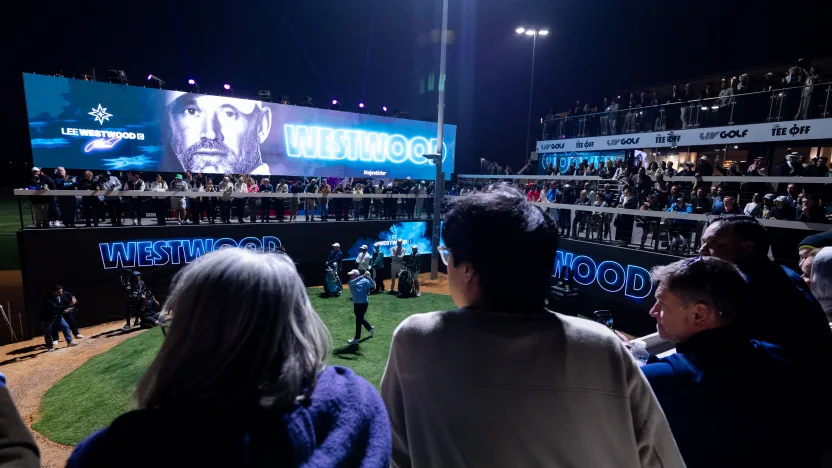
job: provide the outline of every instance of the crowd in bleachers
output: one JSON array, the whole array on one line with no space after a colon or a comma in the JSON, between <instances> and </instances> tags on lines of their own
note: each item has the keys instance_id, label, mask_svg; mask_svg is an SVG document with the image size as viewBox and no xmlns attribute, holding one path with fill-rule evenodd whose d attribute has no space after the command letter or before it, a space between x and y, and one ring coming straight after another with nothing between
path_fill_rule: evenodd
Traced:
<instances>
[{"instance_id":1,"label":"crowd in bleachers","mask_svg":"<svg viewBox=\"0 0 832 468\"><path fill-rule=\"evenodd\" d=\"M698 91L690 82L683 86L673 85L670 94L663 96L658 92L629 93L628 99L617 96L603 99L603 103L592 104L576 101L574 107L568 110L566 117L557 117L553 108L541 118L543 140L585 137L730 125L808 119L829 116L829 103L827 96L830 84L820 75L820 68L801 62L780 76L768 72L758 84L752 82L749 73L722 79L717 87L709 83Z\"/></svg>"},{"instance_id":2,"label":"crowd in bleachers","mask_svg":"<svg viewBox=\"0 0 832 468\"><path fill-rule=\"evenodd\" d=\"M279 222L296 222L301 212L306 221L389 219L417 219L432 213L434 183L407 179L385 180L314 177L256 177L249 175L212 175L197 173L171 174L169 180L157 173L149 183L140 172L128 172L121 176L106 170L97 174L89 170L78 176L71 175L61 166L50 172L33 166L26 188L30 190L103 190L114 193L100 196L52 196L41 194L30 197L35 227L76 227L82 220L88 228L107 221L113 226L123 226L125 218L140 226L145 213L155 213L156 225L167 225L171 220L176 224L224 223L269 222L273 219ZM268 193L308 195L304 197L271 198L267 197L234 197L234 193ZM414 197L381 199L365 197L369 195L412 195ZM188 192L180 196L153 196L154 192ZM221 196L207 197L205 193L219 193ZM344 198L332 195L353 195Z\"/></svg>"}]
</instances>

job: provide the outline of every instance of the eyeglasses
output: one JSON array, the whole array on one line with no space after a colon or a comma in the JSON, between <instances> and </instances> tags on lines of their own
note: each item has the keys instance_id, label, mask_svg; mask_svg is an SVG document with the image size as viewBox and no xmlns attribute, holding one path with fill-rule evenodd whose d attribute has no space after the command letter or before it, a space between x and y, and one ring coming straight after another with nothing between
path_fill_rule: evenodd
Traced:
<instances>
[{"instance_id":1,"label":"eyeglasses","mask_svg":"<svg viewBox=\"0 0 832 468\"><path fill-rule=\"evenodd\" d=\"M449 263L450 251L446 246L441 246L437 249L438 251L441 259L447 267Z\"/></svg>"}]
</instances>

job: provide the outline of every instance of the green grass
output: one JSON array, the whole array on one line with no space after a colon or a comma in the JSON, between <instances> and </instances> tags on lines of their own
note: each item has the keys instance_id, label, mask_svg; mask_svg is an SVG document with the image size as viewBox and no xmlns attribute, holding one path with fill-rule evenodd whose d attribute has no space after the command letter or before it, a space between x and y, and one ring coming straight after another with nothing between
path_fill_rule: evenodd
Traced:
<instances>
[{"instance_id":1,"label":"green grass","mask_svg":"<svg viewBox=\"0 0 832 468\"><path fill-rule=\"evenodd\" d=\"M160 348L163 338L160 330L150 330L127 340L108 351L91 359L50 388L41 403L39 421L32 427L55 443L74 445L96 430L106 426L119 415L132 407L131 394L137 382ZM354 318L349 290L339 298L320 299L321 288L309 288L308 292L313 305L329 329L333 339L334 352L328 363L349 367L377 387L379 386L389 352L392 333L400 322L410 315L423 312L454 309L450 296L425 294L418 298L403 299L387 294L372 296L366 318L375 328L375 338L367 339L366 331L362 331L362 342L356 349L345 342L354 335Z\"/></svg>"},{"instance_id":2,"label":"green grass","mask_svg":"<svg viewBox=\"0 0 832 468\"><path fill-rule=\"evenodd\" d=\"M15 270L20 268L16 235L16 231L20 229L19 212L16 197L0 197L0 270Z\"/></svg>"}]
</instances>

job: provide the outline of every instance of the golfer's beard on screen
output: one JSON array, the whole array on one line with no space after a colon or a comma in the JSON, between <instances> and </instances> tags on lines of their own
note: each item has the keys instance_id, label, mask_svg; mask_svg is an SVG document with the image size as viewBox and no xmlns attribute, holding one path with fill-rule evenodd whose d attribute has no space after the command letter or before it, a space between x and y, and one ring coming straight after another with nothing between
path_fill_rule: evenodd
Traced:
<instances>
[{"instance_id":1,"label":"golfer's beard on screen","mask_svg":"<svg viewBox=\"0 0 832 468\"><path fill-rule=\"evenodd\" d=\"M248 173L253 171L260 165L261 161L259 142L256 137L246 138L243 143L241 154L238 154L221 142L216 140L203 140L183 150L181 140L177 138L173 145L184 170L207 173Z\"/></svg>"}]
</instances>

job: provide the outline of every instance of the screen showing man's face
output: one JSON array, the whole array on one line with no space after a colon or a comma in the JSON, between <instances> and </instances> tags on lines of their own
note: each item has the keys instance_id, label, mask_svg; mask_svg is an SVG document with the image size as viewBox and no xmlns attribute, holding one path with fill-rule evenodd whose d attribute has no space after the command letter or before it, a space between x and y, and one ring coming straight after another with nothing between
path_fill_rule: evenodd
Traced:
<instances>
[{"instance_id":1,"label":"screen showing man's face","mask_svg":"<svg viewBox=\"0 0 832 468\"><path fill-rule=\"evenodd\" d=\"M271 110L253 101L246 101L226 97L186 94L175 100L169 107L171 135L171 145L184 169L197 172L214 173L251 173L262 164L260 146L269 134L271 122Z\"/></svg>"}]
</instances>

